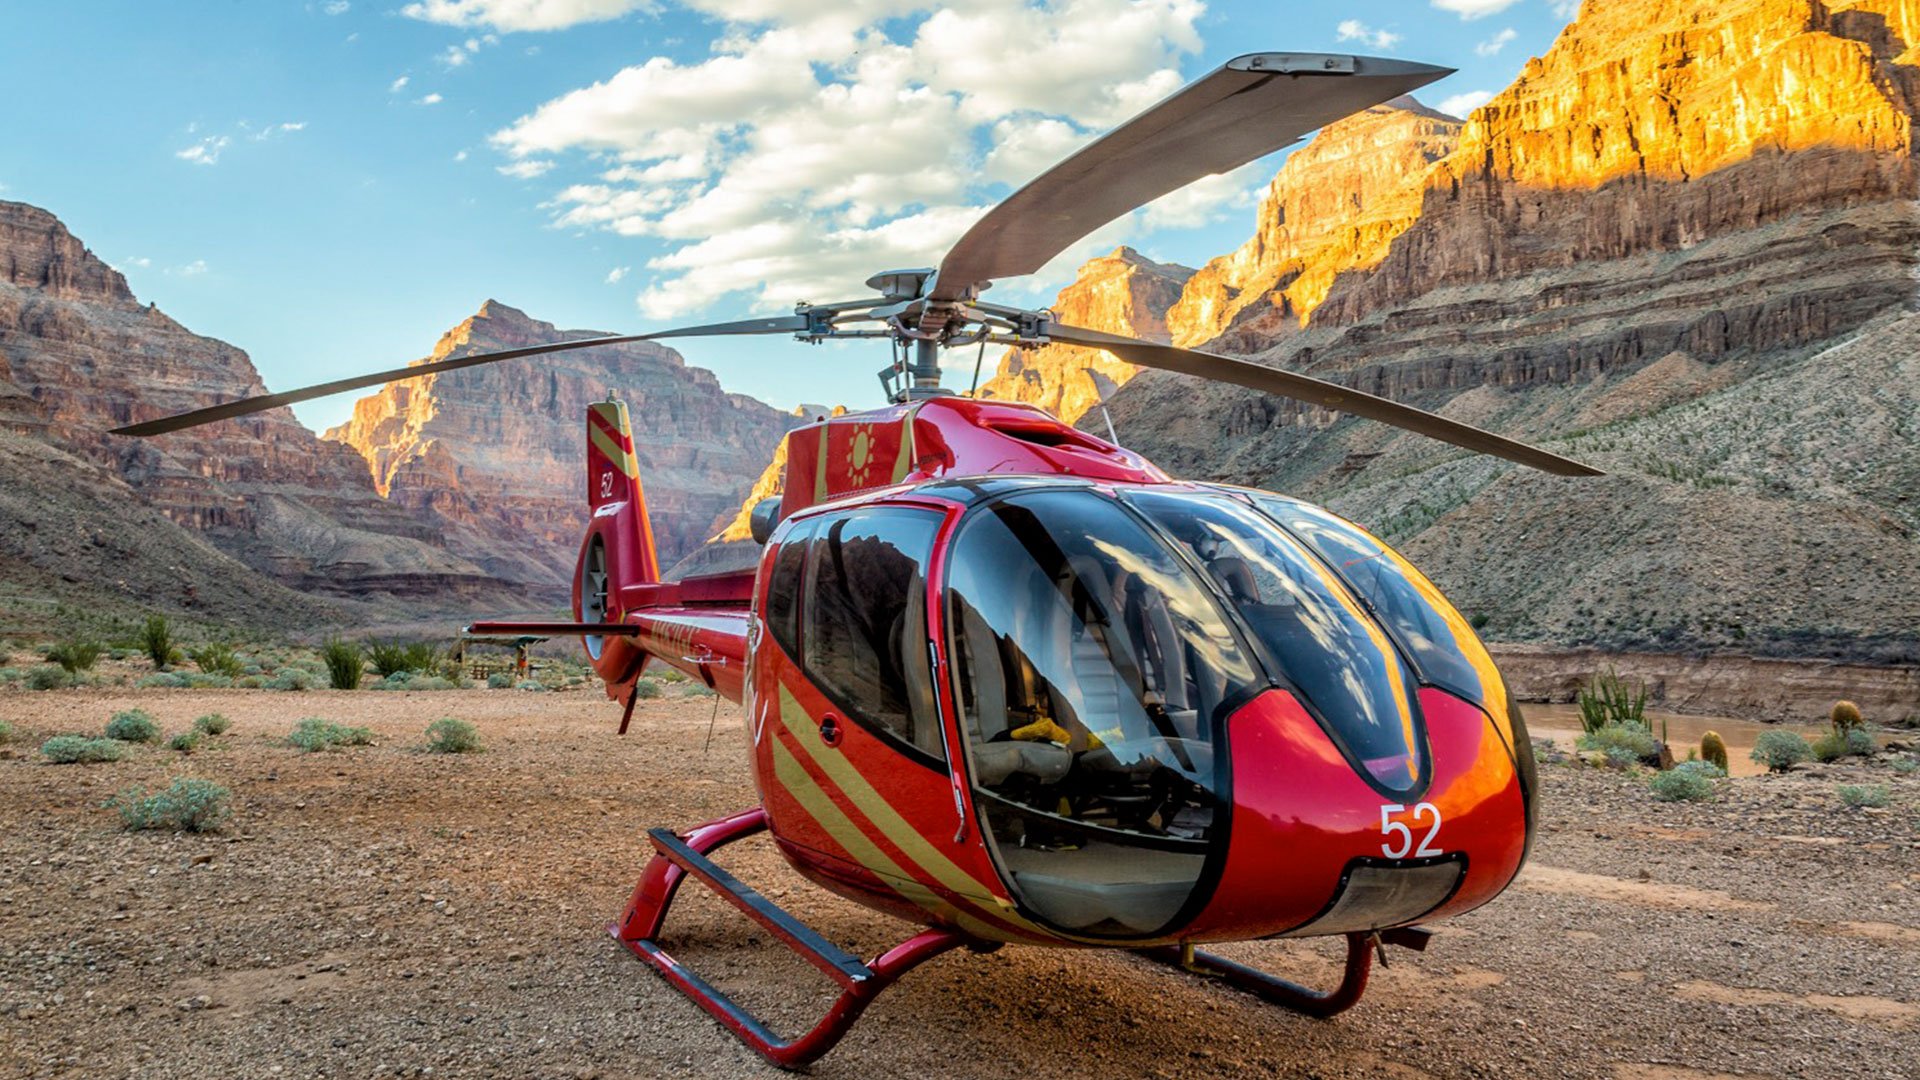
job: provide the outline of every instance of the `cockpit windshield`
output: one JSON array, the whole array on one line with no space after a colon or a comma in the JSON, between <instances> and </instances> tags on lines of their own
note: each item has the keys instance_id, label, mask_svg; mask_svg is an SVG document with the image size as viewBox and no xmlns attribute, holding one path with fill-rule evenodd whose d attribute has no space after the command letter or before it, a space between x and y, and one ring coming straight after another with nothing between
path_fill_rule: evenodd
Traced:
<instances>
[{"instance_id":1,"label":"cockpit windshield","mask_svg":"<svg viewBox=\"0 0 1920 1080\"><path fill-rule=\"evenodd\" d=\"M1055 490L1016 495L991 504L968 520L955 539L947 592L955 673L977 802L1001 864L1029 909L1058 927L1089 935L1145 936L1173 921L1191 895L1225 813L1221 802L1224 762L1216 760L1221 707L1265 684L1213 596L1141 521L1111 499L1088 490Z\"/></svg>"}]
</instances>

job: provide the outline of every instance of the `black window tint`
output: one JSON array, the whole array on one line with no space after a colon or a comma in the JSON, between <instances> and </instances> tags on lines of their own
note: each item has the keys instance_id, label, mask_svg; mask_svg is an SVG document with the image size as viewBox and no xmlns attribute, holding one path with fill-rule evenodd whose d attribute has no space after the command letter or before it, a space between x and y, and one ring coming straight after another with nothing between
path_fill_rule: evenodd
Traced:
<instances>
[{"instance_id":1,"label":"black window tint","mask_svg":"<svg viewBox=\"0 0 1920 1080\"><path fill-rule=\"evenodd\" d=\"M801 616L803 660L811 680L855 720L908 743L934 757L944 757L930 674L925 614L925 568L941 518L932 513L902 509L879 509L858 512L818 524L810 549Z\"/></svg>"},{"instance_id":2,"label":"black window tint","mask_svg":"<svg viewBox=\"0 0 1920 1080\"><path fill-rule=\"evenodd\" d=\"M791 529L780 544L772 566L766 609L768 628L775 640L790 657L799 657L798 603L805 557L812 528L812 523L802 523Z\"/></svg>"}]
</instances>

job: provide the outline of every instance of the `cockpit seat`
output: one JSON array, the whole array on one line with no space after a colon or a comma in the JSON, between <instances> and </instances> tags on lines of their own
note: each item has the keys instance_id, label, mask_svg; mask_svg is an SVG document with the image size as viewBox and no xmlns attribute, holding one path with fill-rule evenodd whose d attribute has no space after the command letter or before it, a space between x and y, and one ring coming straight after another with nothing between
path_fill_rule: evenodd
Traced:
<instances>
[{"instance_id":1,"label":"cockpit seat","mask_svg":"<svg viewBox=\"0 0 1920 1080\"><path fill-rule=\"evenodd\" d=\"M1074 763L1072 751L1050 742L1007 741L975 744L972 750L975 783L991 788L997 787L1014 775L1024 775L1042 784L1053 784L1063 779Z\"/></svg>"}]
</instances>

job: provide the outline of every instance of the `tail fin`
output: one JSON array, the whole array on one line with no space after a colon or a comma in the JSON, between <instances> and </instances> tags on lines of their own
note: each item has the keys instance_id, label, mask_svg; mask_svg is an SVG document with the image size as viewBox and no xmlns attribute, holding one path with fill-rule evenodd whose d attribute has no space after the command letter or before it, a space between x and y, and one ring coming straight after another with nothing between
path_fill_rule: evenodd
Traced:
<instances>
[{"instance_id":1,"label":"tail fin","mask_svg":"<svg viewBox=\"0 0 1920 1080\"><path fill-rule=\"evenodd\" d=\"M586 420L588 502L594 513L588 543L597 537L604 547L608 592L617 597L620 586L659 582L660 576L658 558L639 472L627 409L625 403L613 399L589 405Z\"/></svg>"}]
</instances>

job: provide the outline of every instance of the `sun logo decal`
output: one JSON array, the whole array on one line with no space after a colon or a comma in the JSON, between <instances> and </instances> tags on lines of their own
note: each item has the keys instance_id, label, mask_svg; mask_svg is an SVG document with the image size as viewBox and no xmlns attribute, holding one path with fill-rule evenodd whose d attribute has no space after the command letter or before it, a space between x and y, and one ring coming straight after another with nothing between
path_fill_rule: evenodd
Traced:
<instances>
[{"instance_id":1,"label":"sun logo decal","mask_svg":"<svg viewBox=\"0 0 1920 1080\"><path fill-rule=\"evenodd\" d=\"M852 486L856 488L868 486L874 458L872 435L868 427L860 426L853 437L849 451L849 479Z\"/></svg>"}]
</instances>

